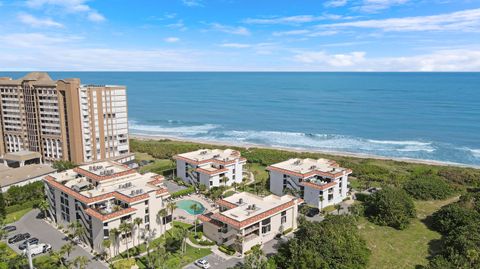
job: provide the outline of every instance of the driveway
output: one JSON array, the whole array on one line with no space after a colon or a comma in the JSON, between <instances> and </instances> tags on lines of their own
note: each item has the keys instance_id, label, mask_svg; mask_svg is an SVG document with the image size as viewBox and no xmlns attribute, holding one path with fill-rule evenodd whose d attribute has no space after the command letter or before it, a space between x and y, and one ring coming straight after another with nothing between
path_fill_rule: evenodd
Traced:
<instances>
[{"instance_id":1,"label":"driveway","mask_svg":"<svg viewBox=\"0 0 480 269\"><path fill-rule=\"evenodd\" d=\"M236 265L241 263L243 259L242 258L234 257L229 258L231 259L226 259L219 256L214 253L211 254L200 259L204 259L208 261L213 269L225 269L233 267ZM200 269L193 263L192 263L182 268L185 269Z\"/></svg>"},{"instance_id":2,"label":"driveway","mask_svg":"<svg viewBox=\"0 0 480 269\"><path fill-rule=\"evenodd\" d=\"M163 182L166 187L167 187L169 193L171 194L176 192L187 188L187 187L179 185L175 182L172 180L166 180Z\"/></svg>"},{"instance_id":3,"label":"driveway","mask_svg":"<svg viewBox=\"0 0 480 269\"><path fill-rule=\"evenodd\" d=\"M42 219L38 219L37 216L40 212L39 210L35 209L28 213L19 220L12 224L18 227L16 231L9 233L9 237L19 233L30 233L31 237L35 237L39 239L41 243L47 243L51 245L53 250L57 251L68 242L64 235ZM76 246L68 258L70 260L78 256L87 256L91 261L87 267L89 269L104 269L109 268L100 262L93 260L93 256L89 252L78 246ZM18 248L20 242L9 246L18 253L23 253Z\"/></svg>"}]
</instances>

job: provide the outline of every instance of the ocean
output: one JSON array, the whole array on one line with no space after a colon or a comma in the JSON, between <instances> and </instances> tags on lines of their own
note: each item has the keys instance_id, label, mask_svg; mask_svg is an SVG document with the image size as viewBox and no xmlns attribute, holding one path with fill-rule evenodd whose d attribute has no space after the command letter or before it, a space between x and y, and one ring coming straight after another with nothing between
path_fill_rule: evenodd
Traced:
<instances>
[{"instance_id":1,"label":"ocean","mask_svg":"<svg viewBox=\"0 0 480 269\"><path fill-rule=\"evenodd\" d=\"M49 72L53 79L77 77L87 84L118 84L127 86L130 134L167 136L185 139L283 147L296 149L349 152L400 158L408 158L449 162L471 165L480 165L480 73L314 73L294 72L290 73L238 72ZM26 72L0 72L0 76L12 76L16 78L23 76Z\"/></svg>"}]
</instances>

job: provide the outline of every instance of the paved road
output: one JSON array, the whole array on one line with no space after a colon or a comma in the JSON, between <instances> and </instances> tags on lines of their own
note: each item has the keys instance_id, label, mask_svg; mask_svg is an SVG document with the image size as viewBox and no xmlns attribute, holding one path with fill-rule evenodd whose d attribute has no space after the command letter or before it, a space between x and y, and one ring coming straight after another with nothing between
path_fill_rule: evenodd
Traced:
<instances>
[{"instance_id":1,"label":"paved road","mask_svg":"<svg viewBox=\"0 0 480 269\"><path fill-rule=\"evenodd\" d=\"M39 239L41 243L47 243L52 245L53 250L57 251L65 244L67 243L65 236L53 227L41 219L38 219L37 216L39 214L39 210L35 209L25 215L24 217L13 224L17 227L17 230L9 234L9 237L15 235L13 234L29 232L31 236ZM93 256L88 252L82 248L77 245L74 250L70 255L69 260L74 260L72 259L78 256L84 256L88 257L91 261L87 267L89 269L103 269L107 268L103 263L93 260ZM9 246L20 254L21 252L18 248L20 242L13 245Z\"/></svg>"},{"instance_id":2,"label":"paved road","mask_svg":"<svg viewBox=\"0 0 480 269\"><path fill-rule=\"evenodd\" d=\"M212 269L225 269L230 268L238 264L242 261L242 259L237 257L232 257L228 260L223 258L219 256L214 253L211 254L202 258L203 259L207 260L210 264ZM192 263L182 268L185 269L200 269L194 264Z\"/></svg>"}]
</instances>

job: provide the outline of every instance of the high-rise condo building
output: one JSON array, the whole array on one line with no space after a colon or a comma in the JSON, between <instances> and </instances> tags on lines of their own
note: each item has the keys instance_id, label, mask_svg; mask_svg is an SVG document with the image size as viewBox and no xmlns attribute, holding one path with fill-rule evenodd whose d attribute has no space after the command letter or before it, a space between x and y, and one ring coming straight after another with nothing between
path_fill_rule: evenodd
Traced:
<instances>
[{"instance_id":1,"label":"high-rise condo building","mask_svg":"<svg viewBox=\"0 0 480 269\"><path fill-rule=\"evenodd\" d=\"M0 144L0 157L7 153L25 150L40 152L44 161L67 160L77 163L87 163L107 159L125 162L132 160L133 156L129 152L126 86L102 85L82 85L79 79L66 79L53 81L47 73L33 72L20 79L0 78L0 136L4 139Z\"/></svg>"}]
</instances>

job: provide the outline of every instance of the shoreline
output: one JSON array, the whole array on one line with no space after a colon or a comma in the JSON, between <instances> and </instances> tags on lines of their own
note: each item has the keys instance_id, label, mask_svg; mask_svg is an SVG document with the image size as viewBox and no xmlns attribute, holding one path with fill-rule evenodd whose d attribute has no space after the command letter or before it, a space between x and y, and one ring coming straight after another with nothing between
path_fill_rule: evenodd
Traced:
<instances>
[{"instance_id":1,"label":"shoreline","mask_svg":"<svg viewBox=\"0 0 480 269\"><path fill-rule=\"evenodd\" d=\"M390 157L368 154L337 151L320 150L310 149L300 149L277 146L271 146L251 143L218 141L214 141L202 139L192 139L161 135L133 134L129 134L130 139L145 140L159 140L166 139L174 141L183 142L201 143L219 146L250 148L257 148L281 150L300 153L305 152L312 153L316 153L341 157L348 157L364 159L375 159L380 160L393 161L422 164L438 166L449 166L467 168L480 169L480 165L473 165L450 162L446 162L433 160L427 160L408 158L394 157Z\"/></svg>"}]
</instances>

